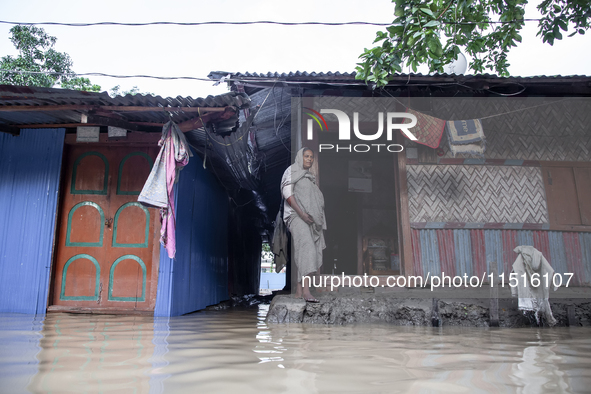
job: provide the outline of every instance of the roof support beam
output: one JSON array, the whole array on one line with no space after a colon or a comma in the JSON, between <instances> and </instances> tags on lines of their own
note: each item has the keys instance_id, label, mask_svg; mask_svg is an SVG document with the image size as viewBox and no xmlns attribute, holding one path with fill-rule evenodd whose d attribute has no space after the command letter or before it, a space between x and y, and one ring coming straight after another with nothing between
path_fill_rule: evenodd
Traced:
<instances>
[{"instance_id":1,"label":"roof support beam","mask_svg":"<svg viewBox=\"0 0 591 394\"><path fill-rule=\"evenodd\" d=\"M103 122L99 123L87 122L89 123L62 123L40 124L21 124L14 126L18 129L27 129L50 128L75 128L81 126L110 126ZM139 130L139 126L156 127L163 127L164 123L137 122L136 122L127 122L127 126L133 127L134 128L126 128L133 131ZM122 126L118 126L110 124L112 126L125 128L127 127Z\"/></svg>"},{"instance_id":2,"label":"roof support beam","mask_svg":"<svg viewBox=\"0 0 591 394\"><path fill-rule=\"evenodd\" d=\"M130 122L113 118L94 115L87 115L82 117L83 123L97 124L101 126L112 126L127 129L125 130L138 131L138 125L130 123ZM86 119L86 122L83 121Z\"/></svg>"},{"instance_id":3,"label":"roof support beam","mask_svg":"<svg viewBox=\"0 0 591 394\"><path fill-rule=\"evenodd\" d=\"M115 106L114 107L96 106L48 106L58 110L84 110L91 111L101 110L100 115L92 113L88 114L82 114L80 123L66 123L32 124L3 125L5 130L0 128L0 131L11 130L18 133L19 129L32 128L71 128L81 126L111 126L124 128L128 130L135 131L139 130L142 126L147 127L163 127L164 123L155 122L129 121L113 116L115 114L109 113L109 108L131 108ZM206 108L194 107L183 107L181 110L184 112L197 112L201 115L178 124L180 129L184 132L201 128L207 122L226 120L237 114L237 108L232 106L225 107ZM164 110L160 107L137 107L147 111ZM34 111L43 111L46 106L27 107L23 106L23 108L34 108ZM18 107L10 106L12 107L0 107L0 111L8 111L7 108L11 108L11 111ZM33 109L24 109L24 111L33 111ZM190 111L185 111L186 108L190 108ZM165 109L170 110L171 106Z\"/></svg>"},{"instance_id":4,"label":"roof support beam","mask_svg":"<svg viewBox=\"0 0 591 394\"><path fill-rule=\"evenodd\" d=\"M203 127L205 123L210 122L217 121L226 120L230 118L236 114L237 110L235 107L225 107L224 112L209 113L202 116L199 116L178 124L181 131L185 132L197 129Z\"/></svg>"},{"instance_id":5,"label":"roof support beam","mask_svg":"<svg viewBox=\"0 0 591 394\"><path fill-rule=\"evenodd\" d=\"M121 112L196 112L200 113L223 112L230 107L165 107L121 106L103 106L99 105L95 106L91 105L41 105L37 106L21 105L12 105L8 106L0 106L0 112L32 112L55 111L63 111L67 110L80 111L84 111L99 110Z\"/></svg>"}]
</instances>

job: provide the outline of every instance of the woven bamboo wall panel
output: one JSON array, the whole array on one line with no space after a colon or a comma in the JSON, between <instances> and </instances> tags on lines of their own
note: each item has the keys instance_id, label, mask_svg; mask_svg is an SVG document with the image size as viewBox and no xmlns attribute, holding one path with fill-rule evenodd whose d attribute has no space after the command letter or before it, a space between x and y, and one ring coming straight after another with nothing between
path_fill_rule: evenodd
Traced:
<instances>
[{"instance_id":1,"label":"woven bamboo wall panel","mask_svg":"<svg viewBox=\"0 0 591 394\"><path fill-rule=\"evenodd\" d=\"M432 100L433 115L448 120L483 118L482 122L486 139L485 158L496 159L545 160L558 161L591 161L591 100L585 99L539 98L519 99L475 98ZM439 147L444 149L444 158L453 157L448 147L447 137L445 133ZM473 157L468 155L459 155L456 157Z\"/></svg>"},{"instance_id":2,"label":"woven bamboo wall panel","mask_svg":"<svg viewBox=\"0 0 591 394\"><path fill-rule=\"evenodd\" d=\"M528 98L502 97L478 98L455 98L357 97L322 97L307 98L315 109L339 109L347 113L353 122L353 112L358 112L360 122L377 122L379 112L390 112L398 110L405 106L444 120L481 119L487 143L484 158L496 159L542 160L561 161L591 161L591 100L586 98L546 98L538 97ZM443 158L453 157L448 147L447 137L444 132L440 145L444 152ZM415 143L407 140L407 147L416 147ZM328 115L327 120L336 120L333 115ZM474 157L461 154L457 157ZM366 132L376 132L372 129Z\"/></svg>"},{"instance_id":3,"label":"woven bamboo wall panel","mask_svg":"<svg viewBox=\"0 0 591 394\"><path fill-rule=\"evenodd\" d=\"M410 222L497 222L520 223L548 223L548 215L541 169L536 167L479 166L409 165L407 168Z\"/></svg>"}]
</instances>

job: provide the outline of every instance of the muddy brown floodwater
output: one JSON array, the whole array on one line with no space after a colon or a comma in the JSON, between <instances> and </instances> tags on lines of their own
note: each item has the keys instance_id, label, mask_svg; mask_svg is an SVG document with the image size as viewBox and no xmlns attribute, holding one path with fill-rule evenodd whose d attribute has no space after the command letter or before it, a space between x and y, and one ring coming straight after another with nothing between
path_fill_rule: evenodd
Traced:
<instances>
[{"instance_id":1,"label":"muddy brown floodwater","mask_svg":"<svg viewBox=\"0 0 591 394\"><path fill-rule=\"evenodd\" d=\"M101 315L50 314L41 317L13 314L0 314L0 393L191 393L195 392L238 393L362 393L447 392L454 393L501 392L537 393L550 392L589 392L591 388L591 328L538 328L502 329L446 327L403 327L384 324L337 326L297 324L266 325L264 319L269 305L262 305L257 309L206 311L174 318L161 318Z\"/></svg>"}]
</instances>

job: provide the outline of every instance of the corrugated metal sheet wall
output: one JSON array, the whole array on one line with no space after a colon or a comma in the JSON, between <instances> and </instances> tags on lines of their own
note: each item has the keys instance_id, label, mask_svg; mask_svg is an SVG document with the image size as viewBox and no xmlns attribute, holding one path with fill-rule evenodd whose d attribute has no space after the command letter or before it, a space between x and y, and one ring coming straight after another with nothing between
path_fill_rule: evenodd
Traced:
<instances>
[{"instance_id":1,"label":"corrugated metal sheet wall","mask_svg":"<svg viewBox=\"0 0 591 394\"><path fill-rule=\"evenodd\" d=\"M412 229L412 235L415 275L440 275L442 271L447 275L481 275L485 272L490 272L489 263L497 262L498 272L508 275L517 256L513 249L520 245L531 245L540 250L557 273L573 273L571 285L591 285L591 233L517 230L447 229Z\"/></svg>"},{"instance_id":2,"label":"corrugated metal sheet wall","mask_svg":"<svg viewBox=\"0 0 591 394\"><path fill-rule=\"evenodd\" d=\"M177 249L175 261L167 257L165 250L161 248L157 299L154 316L176 316L202 309L209 305L215 304L228 299L228 200L225 192L210 172L204 169L198 156L194 156L180 174L180 180L176 190L176 241Z\"/></svg>"},{"instance_id":3,"label":"corrugated metal sheet wall","mask_svg":"<svg viewBox=\"0 0 591 394\"><path fill-rule=\"evenodd\" d=\"M15 137L0 132L0 312L37 313L45 313L47 301L52 252L65 129L39 129L35 130L22 130L20 136Z\"/></svg>"}]
</instances>

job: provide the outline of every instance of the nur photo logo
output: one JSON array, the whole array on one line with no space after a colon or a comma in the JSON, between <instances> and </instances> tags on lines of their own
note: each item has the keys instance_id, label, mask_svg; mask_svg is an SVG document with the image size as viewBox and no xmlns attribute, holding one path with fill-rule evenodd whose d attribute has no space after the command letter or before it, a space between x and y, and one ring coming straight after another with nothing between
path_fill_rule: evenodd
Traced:
<instances>
[{"instance_id":1,"label":"nur photo logo","mask_svg":"<svg viewBox=\"0 0 591 394\"><path fill-rule=\"evenodd\" d=\"M336 117L338 126L338 137L339 141L351 141L352 138L363 141L375 141L381 138L385 130L387 140L392 142L394 130L400 130L405 136L411 140L415 141L418 139L408 130L417 124L417 119L414 114L402 112L378 112L377 131L368 132L360 130L359 121L359 112L353 112L353 120L352 124L349 116L343 111L335 109L321 109L318 111L308 107L303 108L308 111L304 113L309 116L306 125L306 138L311 141L314 137L314 124L317 124L321 132L329 131L328 124L323 114L331 115ZM351 144L347 145L337 144L319 144L319 152L330 150L354 152L363 153L372 150L379 152L383 149L393 153L400 152L404 149L402 145L396 144L380 144L376 143L370 144L365 143L361 144ZM408 118L411 122L405 122Z\"/></svg>"}]
</instances>

